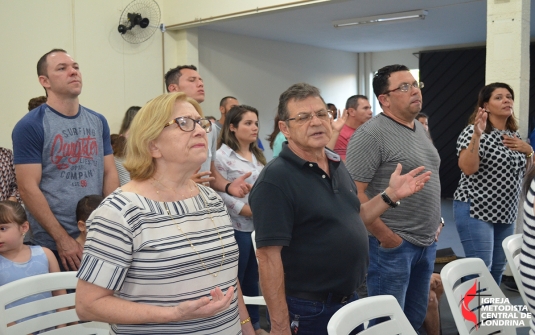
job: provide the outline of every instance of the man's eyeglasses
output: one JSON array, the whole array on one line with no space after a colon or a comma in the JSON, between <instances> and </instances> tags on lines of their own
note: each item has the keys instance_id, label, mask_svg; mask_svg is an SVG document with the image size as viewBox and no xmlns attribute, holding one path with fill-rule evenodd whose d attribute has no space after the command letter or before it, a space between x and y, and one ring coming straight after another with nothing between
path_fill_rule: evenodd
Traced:
<instances>
[{"instance_id":1,"label":"man's eyeglasses","mask_svg":"<svg viewBox=\"0 0 535 335\"><path fill-rule=\"evenodd\" d=\"M199 124L201 128L202 128L208 133L210 132L212 128L211 123L208 119L204 118L198 119L196 120L192 118L188 117L179 117L175 119L174 119L166 124L165 123L164 128L176 123L182 131L189 132L193 131L195 128L196 124Z\"/></svg>"},{"instance_id":2,"label":"man's eyeglasses","mask_svg":"<svg viewBox=\"0 0 535 335\"><path fill-rule=\"evenodd\" d=\"M289 121L294 120L299 124L303 124L307 122L311 121L314 115L319 119L322 121L327 121L331 119L332 115L326 110L321 110L316 112L310 113L305 113L305 112L297 114L295 118L289 118L285 121Z\"/></svg>"},{"instance_id":3,"label":"man's eyeglasses","mask_svg":"<svg viewBox=\"0 0 535 335\"><path fill-rule=\"evenodd\" d=\"M394 91L398 90L401 92L408 92L411 86L415 88L420 89L424 87L424 83L422 82L416 82L416 81L411 84L407 83L404 83L399 86L399 87L392 90L389 90L383 93L383 94L387 94Z\"/></svg>"}]
</instances>

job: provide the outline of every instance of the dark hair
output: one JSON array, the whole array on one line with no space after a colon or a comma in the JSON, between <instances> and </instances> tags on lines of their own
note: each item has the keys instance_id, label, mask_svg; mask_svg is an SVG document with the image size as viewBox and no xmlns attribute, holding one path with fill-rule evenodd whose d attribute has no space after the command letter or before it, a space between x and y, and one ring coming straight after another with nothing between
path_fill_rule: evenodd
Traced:
<instances>
[{"instance_id":1,"label":"dark hair","mask_svg":"<svg viewBox=\"0 0 535 335\"><path fill-rule=\"evenodd\" d=\"M0 201L0 223L9 223L13 222L21 225L27 221L27 216L25 211L21 204L17 202L7 200L5 201Z\"/></svg>"},{"instance_id":2,"label":"dark hair","mask_svg":"<svg viewBox=\"0 0 535 335\"><path fill-rule=\"evenodd\" d=\"M475 118L478 112L479 108L483 108L484 104L488 103L493 93L496 89L501 88L507 89L512 96L514 102L514 91L508 84L499 82L495 82L487 85L483 87L480 91L478 95L478 101L474 111L469 118L468 124L474 124ZM507 120L505 125L507 130L514 131L518 131L518 125L514 116L512 114ZM485 133L490 133L494 127L489 118L487 118Z\"/></svg>"},{"instance_id":3,"label":"dark hair","mask_svg":"<svg viewBox=\"0 0 535 335\"><path fill-rule=\"evenodd\" d=\"M258 116L258 111L253 107L245 105L239 105L231 108L227 114L224 123L222 127L218 145L219 148L223 144L225 144L231 148L232 150L237 151L240 149L239 142L236 137L234 133L230 129L231 124L236 128L237 128L242 119L244 114L248 112L253 112ZM253 141L249 146L249 151L253 153L258 161L264 165L267 163L262 151L258 148L257 141Z\"/></svg>"},{"instance_id":4,"label":"dark hair","mask_svg":"<svg viewBox=\"0 0 535 335\"><path fill-rule=\"evenodd\" d=\"M279 123L280 119L279 119L278 115L276 115L274 121L274 125L273 132L265 139L268 140L270 143L270 148L273 149L274 142L277 136L280 132Z\"/></svg>"},{"instance_id":5,"label":"dark hair","mask_svg":"<svg viewBox=\"0 0 535 335\"><path fill-rule=\"evenodd\" d=\"M86 221L94 210L98 207L104 198L100 195L87 195L82 198L77 204L76 211L76 217L77 221Z\"/></svg>"},{"instance_id":6,"label":"dark hair","mask_svg":"<svg viewBox=\"0 0 535 335\"><path fill-rule=\"evenodd\" d=\"M30 111L34 109L47 102L47 97L45 96L38 96L40 97L36 97L29 100L28 105L28 110Z\"/></svg>"},{"instance_id":7,"label":"dark hair","mask_svg":"<svg viewBox=\"0 0 535 335\"><path fill-rule=\"evenodd\" d=\"M288 104L291 100L295 100L300 101L305 99L309 97L319 97L324 104L326 104L321 96L319 89L309 84L305 83L298 83L291 86L285 91L280 95L279 99L278 110L278 114L279 120L283 121L287 121L289 117L289 112L287 108Z\"/></svg>"},{"instance_id":8,"label":"dark hair","mask_svg":"<svg viewBox=\"0 0 535 335\"><path fill-rule=\"evenodd\" d=\"M166 87L167 92L169 92L169 85L174 84L178 84L180 78L182 74L181 75L181 70L184 69L189 69L197 71L197 67L193 65L180 65L178 66L170 69L164 76Z\"/></svg>"},{"instance_id":9,"label":"dark hair","mask_svg":"<svg viewBox=\"0 0 535 335\"><path fill-rule=\"evenodd\" d=\"M111 144L114 156L120 158L124 157L125 153L126 143L126 139L123 135L115 134L111 134L110 136Z\"/></svg>"},{"instance_id":10,"label":"dark hair","mask_svg":"<svg viewBox=\"0 0 535 335\"><path fill-rule=\"evenodd\" d=\"M232 99L236 100L238 99L232 96L227 96L223 98L220 101L219 107L223 107L228 99Z\"/></svg>"},{"instance_id":11,"label":"dark hair","mask_svg":"<svg viewBox=\"0 0 535 335\"><path fill-rule=\"evenodd\" d=\"M56 48L46 53L38 60L37 67L37 72L38 76L42 76L40 75L46 76L48 75L47 70L47 57L51 54L55 52L59 52L66 53L68 52L63 49Z\"/></svg>"},{"instance_id":12,"label":"dark hair","mask_svg":"<svg viewBox=\"0 0 535 335\"><path fill-rule=\"evenodd\" d=\"M328 109L332 109L336 110L337 109L335 105L332 103L328 103L326 104Z\"/></svg>"},{"instance_id":13,"label":"dark hair","mask_svg":"<svg viewBox=\"0 0 535 335\"><path fill-rule=\"evenodd\" d=\"M350 97L349 97L346 102L345 109L353 108L356 109L358 108L358 101L359 99L363 99L368 100L368 99L366 96L362 95L354 95Z\"/></svg>"},{"instance_id":14,"label":"dark hair","mask_svg":"<svg viewBox=\"0 0 535 335\"><path fill-rule=\"evenodd\" d=\"M373 91L377 98L382 94L388 90L389 84L389 79L392 73L402 71L409 71L408 67L404 65L394 64L396 65L392 65L386 66L378 70L374 76L373 81Z\"/></svg>"},{"instance_id":15,"label":"dark hair","mask_svg":"<svg viewBox=\"0 0 535 335\"><path fill-rule=\"evenodd\" d=\"M429 119L429 117L424 113L418 113L415 119L417 120L421 118L424 118Z\"/></svg>"},{"instance_id":16,"label":"dark hair","mask_svg":"<svg viewBox=\"0 0 535 335\"><path fill-rule=\"evenodd\" d=\"M130 127L131 123L137 112L142 108L138 106L132 106L127 109L127 110L124 115L120 129L119 134L123 135Z\"/></svg>"}]
</instances>

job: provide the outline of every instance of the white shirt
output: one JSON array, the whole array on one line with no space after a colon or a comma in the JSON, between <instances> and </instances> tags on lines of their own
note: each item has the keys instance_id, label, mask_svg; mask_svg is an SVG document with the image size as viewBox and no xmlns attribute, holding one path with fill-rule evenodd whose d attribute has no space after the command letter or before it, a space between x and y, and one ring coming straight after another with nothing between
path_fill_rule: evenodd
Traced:
<instances>
[{"instance_id":1,"label":"white shirt","mask_svg":"<svg viewBox=\"0 0 535 335\"><path fill-rule=\"evenodd\" d=\"M211 162L215 160L215 156L214 158L217 148L217 144L218 134L217 129L212 123L212 128L211 132L207 133L208 145L208 154L207 159L201 166L201 168L199 172L203 172L210 171L211 169Z\"/></svg>"},{"instance_id":2,"label":"white shirt","mask_svg":"<svg viewBox=\"0 0 535 335\"><path fill-rule=\"evenodd\" d=\"M244 180L250 184L254 184L264 166L252 154L252 163L238 154L225 144L222 144L219 150L217 150L215 162L214 162L219 173L230 182L240 177L248 172L252 172L251 176ZM248 203L248 194L243 198L232 197L224 192L218 192L225 203L229 212L234 229L246 232L252 232L254 228L252 217L246 217L239 214L244 206Z\"/></svg>"}]
</instances>

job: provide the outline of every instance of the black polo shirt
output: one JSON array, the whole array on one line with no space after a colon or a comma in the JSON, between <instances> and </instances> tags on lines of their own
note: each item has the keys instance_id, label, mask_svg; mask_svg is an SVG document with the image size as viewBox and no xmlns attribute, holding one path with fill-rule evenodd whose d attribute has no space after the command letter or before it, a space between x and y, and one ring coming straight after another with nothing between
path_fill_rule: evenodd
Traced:
<instances>
[{"instance_id":1,"label":"black polo shirt","mask_svg":"<svg viewBox=\"0 0 535 335\"><path fill-rule=\"evenodd\" d=\"M368 258L368 235L360 216L360 203L357 196L357 189L345 166L336 153L326 149L330 172L330 177L315 163L305 161L293 153L284 142L281 153L263 169L249 196L249 201L253 214L257 247L274 246L282 246L282 259L285 275L285 285L287 290L300 292L321 293L350 294L363 282L367 270Z\"/></svg>"}]
</instances>

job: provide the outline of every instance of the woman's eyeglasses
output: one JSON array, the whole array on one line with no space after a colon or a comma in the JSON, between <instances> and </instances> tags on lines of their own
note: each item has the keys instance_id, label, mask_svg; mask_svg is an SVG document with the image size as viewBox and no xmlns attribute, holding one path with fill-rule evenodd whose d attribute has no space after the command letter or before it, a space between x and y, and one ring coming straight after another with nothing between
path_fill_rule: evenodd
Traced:
<instances>
[{"instance_id":1,"label":"woman's eyeglasses","mask_svg":"<svg viewBox=\"0 0 535 335\"><path fill-rule=\"evenodd\" d=\"M209 119L203 118L199 119L195 119L188 117L179 117L174 119L166 124L165 123L164 128L176 123L182 131L189 132L193 131L195 129L195 125L197 124L208 133L212 130L212 124Z\"/></svg>"}]
</instances>

